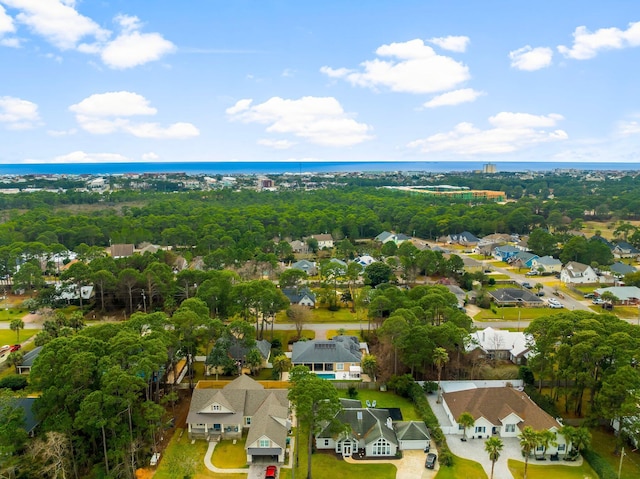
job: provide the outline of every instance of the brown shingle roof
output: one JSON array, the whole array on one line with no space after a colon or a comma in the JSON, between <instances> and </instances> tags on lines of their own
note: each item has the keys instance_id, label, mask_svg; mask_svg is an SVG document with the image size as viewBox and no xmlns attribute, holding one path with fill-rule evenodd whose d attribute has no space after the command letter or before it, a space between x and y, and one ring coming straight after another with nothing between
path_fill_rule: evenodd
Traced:
<instances>
[{"instance_id":1,"label":"brown shingle roof","mask_svg":"<svg viewBox=\"0 0 640 479\"><path fill-rule=\"evenodd\" d=\"M546 430L554 427L559 428L560 424L553 418L536 405L524 392L511 388L478 388L443 394L443 398L455 418L459 417L463 412L468 412L476 419L483 417L494 425L498 426L502 425L502 420L513 412L524 421L517 425L521 430L526 426L530 426L535 430Z\"/></svg>"}]
</instances>

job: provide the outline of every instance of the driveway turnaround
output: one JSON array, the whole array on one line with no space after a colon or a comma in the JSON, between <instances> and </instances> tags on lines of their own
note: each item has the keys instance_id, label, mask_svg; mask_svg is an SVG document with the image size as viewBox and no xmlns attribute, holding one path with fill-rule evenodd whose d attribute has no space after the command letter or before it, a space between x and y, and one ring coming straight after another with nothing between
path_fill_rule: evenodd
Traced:
<instances>
[{"instance_id":1,"label":"driveway turnaround","mask_svg":"<svg viewBox=\"0 0 640 479\"><path fill-rule=\"evenodd\" d=\"M403 457L399 459L392 459L386 460L382 459L370 460L356 460L350 457L343 458L345 461L352 464L370 464L391 463L397 467L396 479L434 479L440 466L436 462L436 468L432 470L425 468L426 453L421 450L408 450L403 452Z\"/></svg>"}]
</instances>

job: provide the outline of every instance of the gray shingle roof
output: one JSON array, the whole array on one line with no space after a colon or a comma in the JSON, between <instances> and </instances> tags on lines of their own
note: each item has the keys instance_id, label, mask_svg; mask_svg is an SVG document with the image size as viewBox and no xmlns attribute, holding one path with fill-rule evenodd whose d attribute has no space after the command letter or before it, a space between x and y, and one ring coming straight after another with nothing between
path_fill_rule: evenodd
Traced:
<instances>
[{"instance_id":1,"label":"gray shingle roof","mask_svg":"<svg viewBox=\"0 0 640 479\"><path fill-rule=\"evenodd\" d=\"M351 434L358 439L364 439L366 444L373 442L382 437L386 439L391 443L397 445L398 441L394 429L387 427L386 422L389 417L389 411L385 409L353 408L345 408L336 415L336 419L344 424L348 424L351 430ZM326 427L317 437L322 438L326 438L335 437L330 427Z\"/></svg>"},{"instance_id":2,"label":"gray shingle roof","mask_svg":"<svg viewBox=\"0 0 640 479\"><path fill-rule=\"evenodd\" d=\"M359 349L359 343L356 338L355 345L352 340L345 340L339 336L330 340L299 341L293 344L292 359L292 363L321 363L344 362L360 362L362 355Z\"/></svg>"},{"instance_id":3,"label":"gray shingle roof","mask_svg":"<svg viewBox=\"0 0 640 479\"><path fill-rule=\"evenodd\" d=\"M423 440L425 439L430 440L430 436L427 428L424 422L412 421L403 421L394 423L394 426L398 440Z\"/></svg>"}]
</instances>

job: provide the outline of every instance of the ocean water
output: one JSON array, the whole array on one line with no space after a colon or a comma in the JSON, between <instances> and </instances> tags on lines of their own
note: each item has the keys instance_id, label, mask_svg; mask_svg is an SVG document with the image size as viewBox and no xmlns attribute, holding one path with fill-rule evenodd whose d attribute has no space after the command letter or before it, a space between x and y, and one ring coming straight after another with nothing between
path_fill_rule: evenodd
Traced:
<instances>
[{"instance_id":1,"label":"ocean water","mask_svg":"<svg viewBox=\"0 0 640 479\"><path fill-rule=\"evenodd\" d=\"M410 162L374 161L364 162L360 161L348 162L287 162L159 162L121 163L27 164L0 164L0 175L58 174L63 175L112 175L132 173L185 173L191 175L199 175L268 174L285 174L348 172L428 172L435 173L481 171L485 162ZM594 171L610 170L615 171L639 171L640 167L639 163L569 163L547 162L494 162L497 172L553 171L559 169Z\"/></svg>"}]
</instances>

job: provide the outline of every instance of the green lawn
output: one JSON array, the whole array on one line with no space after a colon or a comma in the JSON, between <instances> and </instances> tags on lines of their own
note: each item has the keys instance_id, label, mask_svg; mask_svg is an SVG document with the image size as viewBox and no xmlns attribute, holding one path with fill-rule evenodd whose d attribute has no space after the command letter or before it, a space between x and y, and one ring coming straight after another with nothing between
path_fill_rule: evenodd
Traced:
<instances>
[{"instance_id":1,"label":"green lawn","mask_svg":"<svg viewBox=\"0 0 640 479\"><path fill-rule=\"evenodd\" d=\"M287 351L287 346L289 341L295 339L297 336L297 332L294 330L289 331L279 330L274 330L274 339L279 339L281 342L283 351ZM302 337L309 339L315 339L315 331L304 329L303 328L302 333ZM270 334L266 336L270 340Z\"/></svg>"},{"instance_id":2,"label":"green lawn","mask_svg":"<svg viewBox=\"0 0 640 479\"><path fill-rule=\"evenodd\" d=\"M403 420L408 421L417 421L422 420L416 412L412 402L409 399L401 397L390 391L384 391L363 389L359 389L357 398L356 399L361 401L364 406L367 399L371 402L376 401L376 407L379 408L398 407L402 410ZM348 398L347 390L338 390L340 397Z\"/></svg>"},{"instance_id":3,"label":"green lawn","mask_svg":"<svg viewBox=\"0 0 640 479\"><path fill-rule=\"evenodd\" d=\"M153 479L172 479L185 476L184 470L175 470L180 466L190 462L195 465L195 475L191 476L195 479L211 478L217 476L204 467L204 456L208 447L208 443L204 441L196 441L192 445L185 430L181 437L179 436L183 429L177 429L169 444L164 452L162 452L161 459ZM246 479L246 474L224 475L225 479Z\"/></svg>"},{"instance_id":4,"label":"green lawn","mask_svg":"<svg viewBox=\"0 0 640 479\"><path fill-rule=\"evenodd\" d=\"M359 338L362 339L360 335L360 329L345 329L344 332L345 335L354 336ZM331 338L336 336L340 334L339 333L338 330L327 330L326 333L327 338Z\"/></svg>"},{"instance_id":5,"label":"green lawn","mask_svg":"<svg viewBox=\"0 0 640 479\"><path fill-rule=\"evenodd\" d=\"M395 479L397 470L395 465L387 463L373 464L351 464L339 459L334 454L318 453L312 454L312 474L315 479L361 478L374 479ZM299 458L298 465L295 469L295 478L306 478L307 474L307 434L299 434L299 444L295 447L299 447ZM280 479L292 479L292 473L291 469L280 468Z\"/></svg>"},{"instance_id":6,"label":"green lawn","mask_svg":"<svg viewBox=\"0 0 640 479\"><path fill-rule=\"evenodd\" d=\"M224 440L217 444L213 453L212 462L217 467L227 469L233 469L247 467L247 458L245 448L244 450L246 437L233 444L233 440Z\"/></svg>"},{"instance_id":7,"label":"green lawn","mask_svg":"<svg viewBox=\"0 0 640 479\"><path fill-rule=\"evenodd\" d=\"M592 437L591 445L593 450L606 460L612 467L617 472L620 462L620 456L614 453L616 439L612 433L602 428L591 429ZM640 452L634 451L628 446L625 450L625 457L623 460L622 472L621 479L635 479L640 477Z\"/></svg>"},{"instance_id":8,"label":"green lawn","mask_svg":"<svg viewBox=\"0 0 640 479\"><path fill-rule=\"evenodd\" d=\"M581 466L547 465L543 466L529 463L527 470L527 479L598 479L598 475L593 470L585 460ZM522 479L524 476L524 462L508 459L508 465L509 469L515 479Z\"/></svg>"},{"instance_id":9,"label":"green lawn","mask_svg":"<svg viewBox=\"0 0 640 479\"><path fill-rule=\"evenodd\" d=\"M343 307L336 311L330 311L326 308L320 308L312 309L310 322L315 323L358 322L360 317L364 323L366 320L366 313L360 310L357 315L351 312L349 307ZM286 313L283 311L276 315L276 323L292 323L286 318Z\"/></svg>"},{"instance_id":10,"label":"green lawn","mask_svg":"<svg viewBox=\"0 0 640 479\"><path fill-rule=\"evenodd\" d=\"M467 479L487 479L487 475L481 465L477 462L455 456L454 457L454 465L451 467L440 466L439 470L436 476L436 479L458 479L462 478Z\"/></svg>"},{"instance_id":11,"label":"green lawn","mask_svg":"<svg viewBox=\"0 0 640 479\"><path fill-rule=\"evenodd\" d=\"M16 332L11 330L0 330L0 346L10 344L16 344L17 340L16 336ZM39 330L28 330L23 329L20 330L19 339L21 343L33 336L39 332Z\"/></svg>"}]
</instances>

